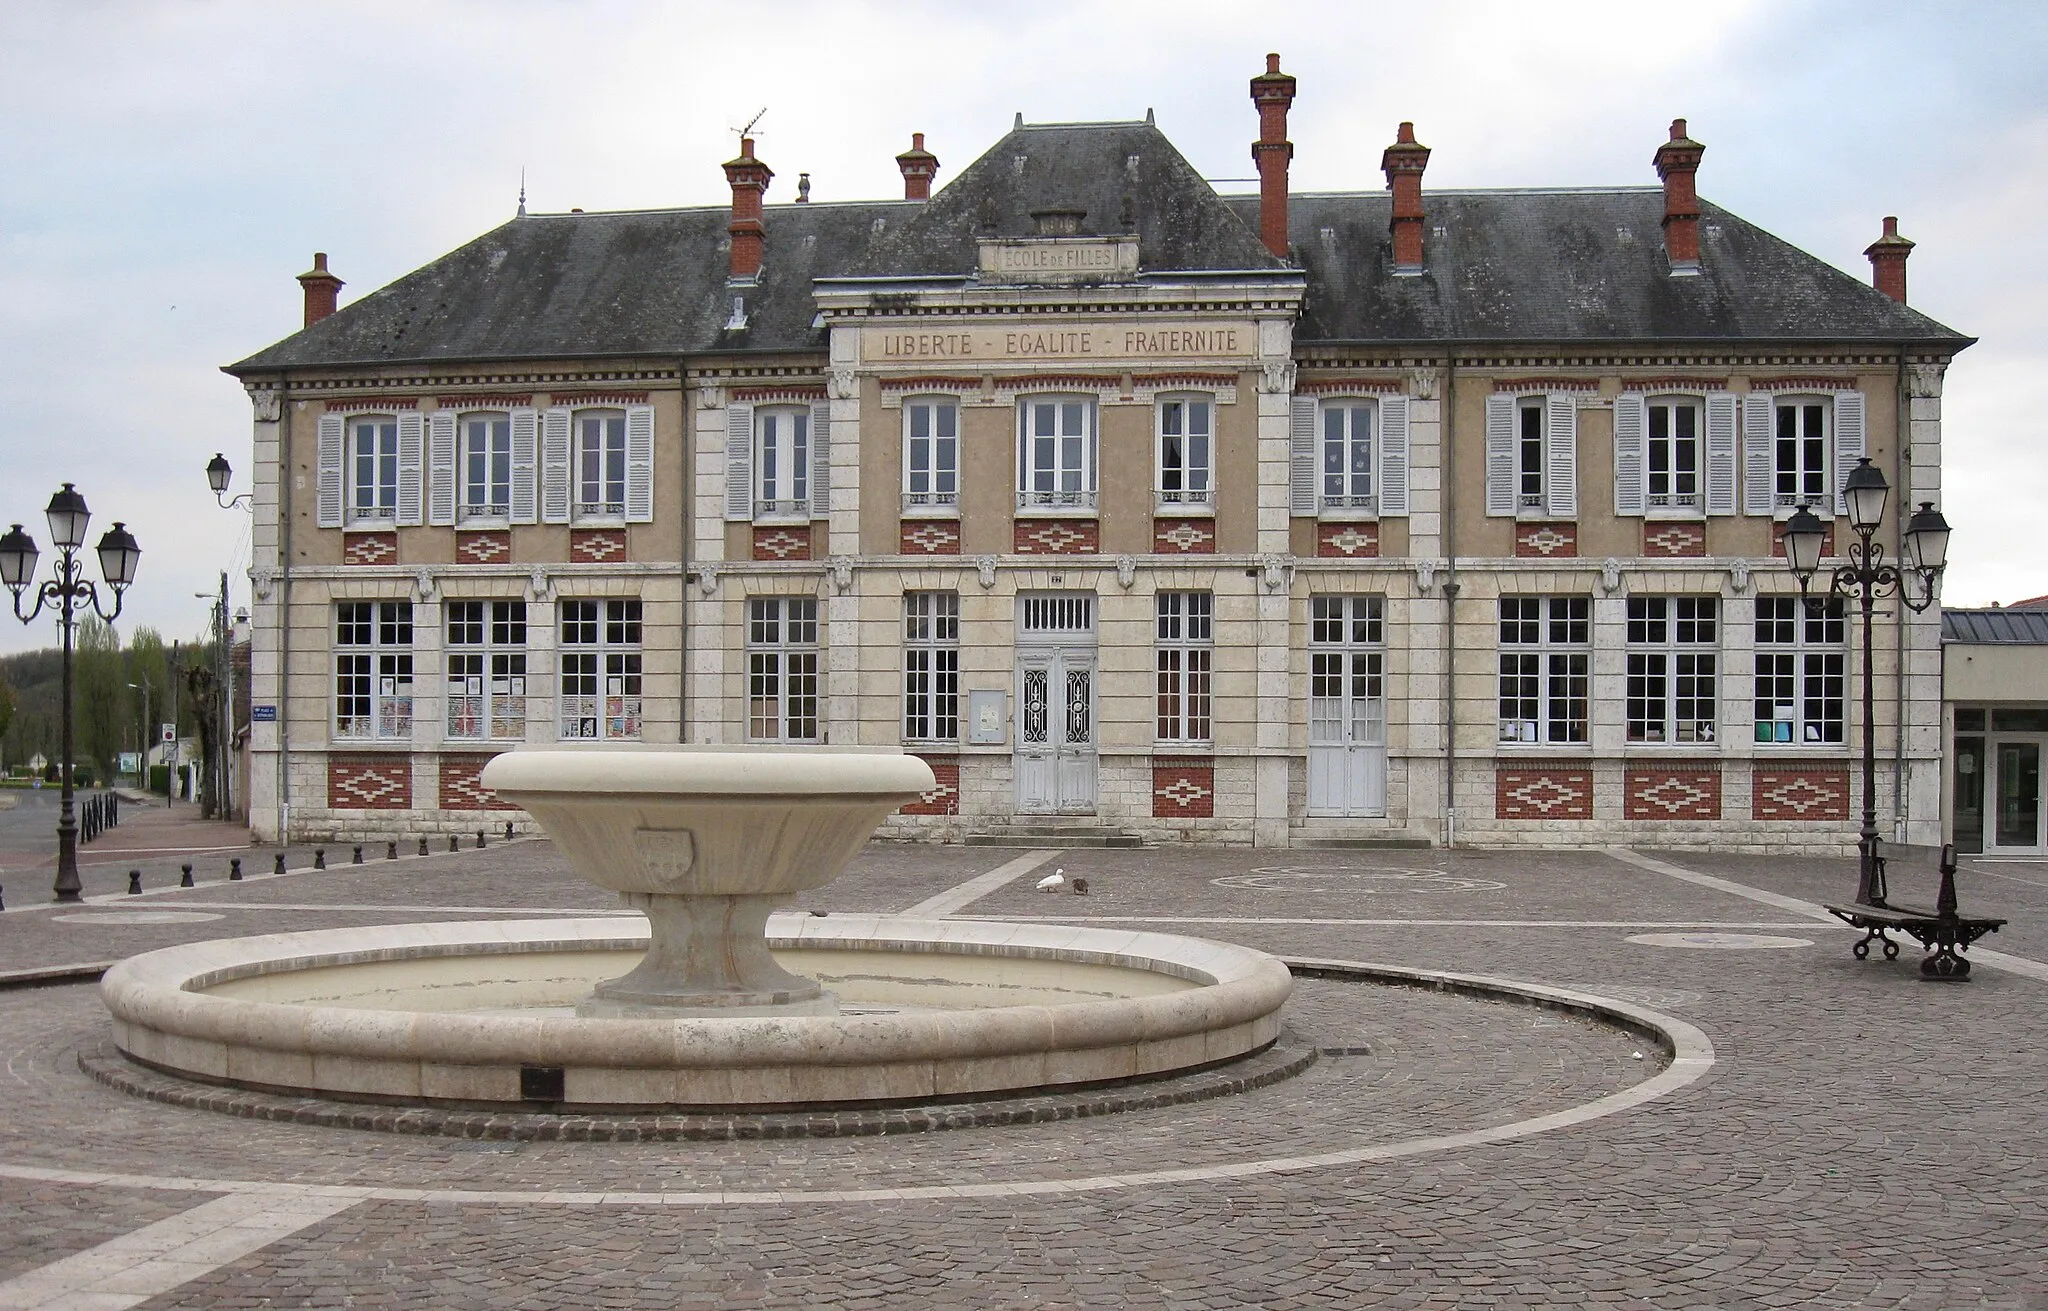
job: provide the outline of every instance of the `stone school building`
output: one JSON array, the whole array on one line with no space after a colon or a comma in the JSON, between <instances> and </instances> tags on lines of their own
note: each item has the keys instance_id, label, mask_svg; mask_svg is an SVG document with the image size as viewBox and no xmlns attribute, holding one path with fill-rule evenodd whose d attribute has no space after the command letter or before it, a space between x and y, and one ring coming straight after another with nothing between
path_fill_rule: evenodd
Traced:
<instances>
[{"instance_id":1,"label":"stone school building","mask_svg":"<svg viewBox=\"0 0 2048 1311\"><path fill-rule=\"evenodd\" d=\"M488 757L523 743L789 743L899 747L929 759L941 784L885 831L946 841L1053 833L1110 841L1596 843L1839 848L1850 838L1858 654L1841 610L1803 611L1779 538L1797 505L1839 523L1843 477L1867 456L1895 488L1888 515L1940 497L1942 373L1969 339L1906 307L1907 241L1887 218L1867 286L1695 193L1704 148L1680 120L1646 138L1646 184L1594 189L1426 190L1429 150L1405 122L1356 192L1292 192L1287 122L1297 83L1272 58L1251 84L1258 194L1219 194L1151 121L1017 126L946 182L921 133L900 157L901 199L831 203L781 186L750 140L724 166L730 206L520 216L343 308L324 254L304 276L305 330L230 367L254 402L255 514L252 825L264 839L477 830L508 818L477 776ZM1888 607L1876 645L1881 824L1888 838L1933 842L1941 823L1939 619Z\"/></svg>"}]
</instances>

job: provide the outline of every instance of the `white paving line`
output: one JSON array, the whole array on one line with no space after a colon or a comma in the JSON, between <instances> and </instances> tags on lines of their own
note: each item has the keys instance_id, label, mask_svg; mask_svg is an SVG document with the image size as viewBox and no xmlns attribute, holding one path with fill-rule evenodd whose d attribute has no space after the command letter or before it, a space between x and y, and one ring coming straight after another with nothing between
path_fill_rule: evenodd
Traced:
<instances>
[{"instance_id":1,"label":"white paving line","mask_svg":"<svg viewBox=\"0 0 2048 1311\"><path fill-rule=\"evenodd\" d=\"M0 1283L0 1311L119 1311L142 1303L354 1206L360 1198L295 1189L241 1188L216 1199Z\"/></svg>"},{"instance_id":2,"label":"white paving line","mask_svg":"<svg viewBox=\"0 0 2048 1311\"><path fill-rule=\"evenodd\" d=\"M1327 927L1469 927L1601 929L1782 929L1810 927L1805 921L1777 922L1694 920L1661 921L1484 920L1367 918L1239 917L1111 915L1105 916L1021 915L1004 914L1001 920L1066 924L1073 923L1145 923L1199 925L1262 925Z\"/></svg>"},{"instance_id":3,"label":"white paving line","mask_svg":"<svg viewBox=\"0 0 2048 1311\"><path fill-rule=\"evenodd\" d=\"M970 1184L925 1184L889 1188L593 1192L560 1190L509 1191L318 1185L120 1174L0 1164L0 1178L163 1191L195 1191L329 1200L337 1211L363 1199L430 1204L549 1206L781 1206L794 1204L956 1199L962 1196L1008 1197L1089 1192L1246 1178L1368 1163L1505 1142L1571 1127L1629 1110L1675 1092L1703 1077L1717 1061L1707 1033L1681 1019L1636 1004L1580 990L1486 976L1463 975L1352 961L1298 960L1296 965L1358 969L1391 979L1465 985L1591 1008L1663 1033L1672 1047L1671 1064L1646 1080L1586 1103L1532 1118L1478 1129L1303 1156L1271 1157L1198 1166L1061 1179L1023 1179Z\"/></svg>"},{"instance_id":4,"label":"white paving line","mask_svg":"<svg viewBox=\"0 0 2048 1311\"><path fill-rule=\"evenodd\" d=\"M916 918L938 918L953 914L977 900L994 892L1051 859L1056 853L1053 849L1028 852L989 871L901 911L902 916Z\"/></svg>"},{"instance_id":5,"label":"white paving line","mask_svg":"<svg viewBox=\"0 0 2048 1311\"><path fill-rule=\"evenodd\" d=\"M1680 867L1624 848L1608 848L1607 854L1617 860L1669 877L1758 902L1832 926L1849 928L1819 904ZM2048 964L1977 946L1967 950L1967 958L1974 965L1980 964L2043 982L2048 982Z\"/></svg>"}]
</instances>

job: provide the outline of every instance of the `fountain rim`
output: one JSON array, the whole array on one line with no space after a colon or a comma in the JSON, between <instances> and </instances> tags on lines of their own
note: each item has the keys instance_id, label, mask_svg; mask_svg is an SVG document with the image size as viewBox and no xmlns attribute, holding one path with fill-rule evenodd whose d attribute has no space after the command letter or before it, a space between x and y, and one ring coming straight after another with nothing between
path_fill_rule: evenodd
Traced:
<instances>
[{"instance_id":1,"label":"fountain rim","mask_svg":"<svg viewBox=\"0 0 2048 1311\"><path fill-rule=\"evenodd\" d=\"M479 781L508 798L574 797L581 804L640 803L653 796L679 800L725 798L813 802L834 799L868 802L899 801L931 791L937 780L926 760L898 749L864 747L672 744L605 744L601 746L519 748L494 756L484 767Z\"/></svg>"}]
</instances>

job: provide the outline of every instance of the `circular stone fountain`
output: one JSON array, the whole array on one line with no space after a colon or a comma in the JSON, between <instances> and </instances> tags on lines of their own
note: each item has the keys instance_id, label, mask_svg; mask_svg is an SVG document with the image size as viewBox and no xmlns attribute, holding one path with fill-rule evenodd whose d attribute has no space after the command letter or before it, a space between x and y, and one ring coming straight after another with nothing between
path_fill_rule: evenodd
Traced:
<instances>
[{"instance_id":1,"label":"circular stone fountain","mask_svg":"<svg viewBox=\"0 0 2048 1311\"><path fill-rule=\"evenodd\" d=\"M647 915L648 931L621 917L355 928L205 942L143 954L115 965L101 984L118 1048L133 1061L184 1077L250 1088L405 1103L594 1110L753 1110L931 1100L1102 1084L1179 1073L1260 1052L1277 1038L1292 978L1279 960L1242 947L1137 931L860 915L770 914L775 905L832 881L890 811L934 785L928 766L913 756L852 748L670 748L516 751L487 765L484 782L534 814L575 869Z\"/></svg>"}]
</instances>

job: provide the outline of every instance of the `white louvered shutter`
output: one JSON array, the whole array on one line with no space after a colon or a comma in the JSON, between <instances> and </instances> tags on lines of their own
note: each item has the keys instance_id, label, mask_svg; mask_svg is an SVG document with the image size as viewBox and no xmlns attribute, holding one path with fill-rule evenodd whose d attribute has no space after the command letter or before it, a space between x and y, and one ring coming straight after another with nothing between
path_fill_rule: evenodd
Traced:
<instances>
[{"instance_id":1,"label":"white louvered shutter","mask_svg":"<svg viewBox=\"0 0 2048 1311\"><path fill-rule=\"evenodd\" d=\"M449 526L455 522L456 510L457 423L454 411L435 411L427 419L427 506L428 524L436 526Z\"/></svg>"},{"instance_id":2,"label":"white louvered shutter","mask_svg":"<svg viewBox=\"0 0 2048 1311\"><path fill-rule=\"evenodd\" d=\"M1773 437L1774 399L1771 394L1753 392L1744 397L1743 422L1743 471L1745 512L1751 515L1768 515L1774 512L1774 448Z\"/></svg>"},{"instance_id":3,"label":"white louvered shutter","mask_svg":"<svg viewBox=\"0 0 2048 1311\"><path fill-rule=\"evenodd\" d=\"M1485 448L1486 452L1486 513L1490 516L1512 516L1516 513L1518 488L1515 433L1515 396L1498 392L1486 398Z\"/></svg>"},{"instance_id":4,"label":"white louvered shutter","mask_svg":"<svg viewBox=\"0 0 2048 1311\"><path fill-rule=\"evenodd\" d=\"M316 523L322 528L340 528L344 522L343 479L344 449L344 418L335 414L324 414L318 420L316 479Z\"/></svg>"},{"instance_id":5,"label":"white louvered shutter","mask_svg":"<svg viewBox=\"0 0 2048 1311\"><path fill-rule=\"evenodd\" d=\"M1835 514L1846 514L1846 503L1841 490L1860 459L1868 455L1865 413L1865 397L1859 390L1835 393L1834 402Z\"/></svg>"},{"instance_id":6,"label":"white louvered shutter","mask_svg":"<svg viewBox=\"0 0 2048 1311\"><path fill-rule=\"evenodd\" d=\"M1641 516L1645 514L1646 407L1641 393L1621 393L1614 402L1615 486L1615 513L1620 516Z\"/></svg>"},{"instance_id":7,"label":"white louvered shutter","mask_svg":"<svg viewBox=\"0 0 2048 1311\"><path fill-rule=\"evenodd\" d=\"M727 521L751 522L753 518L753 443L754 407L746 404L730 404L727 408L725 513Z\"/></svg>"},{"instance_id":8,"label":"white louvered shutter","mask_svg":"<svg viewBox=\"0 0 2048 1311\"><path fill-rule=\"evenodd\" d=\"M651 522L653 518L652 497L652 478L654 413L651 406L635 405L626 408L626 518L628 522Z\"/></svg>"},{"instance_id":9,"label":"white louvered shutter","mask_svg":"<svg viewBox=\"0 0 2048 1311\"><path fill-rule=\"evenodd\" d=\"M571 521L571 442L572 414L567 407L551 407L541 416L540 507L542 523L565 524Z\"/></svg>"},{"instance_id":10,"label":"white louvered shutter","mask_svg":"<svg viewBox=\"0 0 2048 1311\"><path fill-rule=\"evenodd\" d=\"M511 457L510 520L518 524L533 524L537 518L537 456L539 415L537 410L530 408L515 408L511 413Z\"/></svg>"},{"instance_id":11,"label":"white louvered shutter","mask_svg":"<svg viewBox=\"0 0 2048 1311\"><path fill-rule=\"evenodd\" d=\"M1712 392L1707 395L1705 405L1705 494L1706 510L1709 515L1732 515L1738 513L1737 488L1737 398L1729 392Z\"/></svg>"},{"instance_id":12,"label":"white louvered shutter","mask_svg":"<svg viewBox=\"0 0 2048 1311\"><path fill-rule=\"evenodd\" d=\"M1406 516L1409 512L1409 398L1405 396L1383 397L1379 405L1381 425L1381 489L1379 499L1379 513L1384 516Z\"/></svg>"},{"instance_id":13,"label":"white louvered shutter","mask_svg":"<svg viewBox=\"0 0 2048 1311\"><path fill-rule=\"evenodd\" d=\"M1546 463L1545 491L1547 513L1554 518L1576 519L1578 514L1577 485L1577 403L1571 394L1550 394L1546 403L1545 457Z\"/></svg>"},{"instance_id":14,"label":"white louvered shutter","mask_svg":"<svg viewBox=\"0 0 2048 1311\"><path fill-rule=\"evenodd\" d=\"M1293 516L1313 517L1318 513L1317 402L1313 396L1296 395L1291 399L1289 437L1289 479L1290 511Z\"/></svg>"},{"instance_id":15,"label":"white louvered shutter","mask_svg":"<svg viewBox=\"0 0 2048 1311\"><path fill-rule=\"evenodd\" d=\"M397 416L398 450L396 523L400 526L419 526L423 521L423 473L424 417L416 411L402 412Z\"/></svg>"},{"instance_id":16,"label":"white louvered shutter","mask_svg":"<svg viewBox=\"0 0 2048 1311\"><path fill-rule=\"evenodd\" d=\"M810 407L811 443L810 512L813 518L828 517L831 507L831 423L829 402L817 402Z\"/></svg>"}]
</instances>

